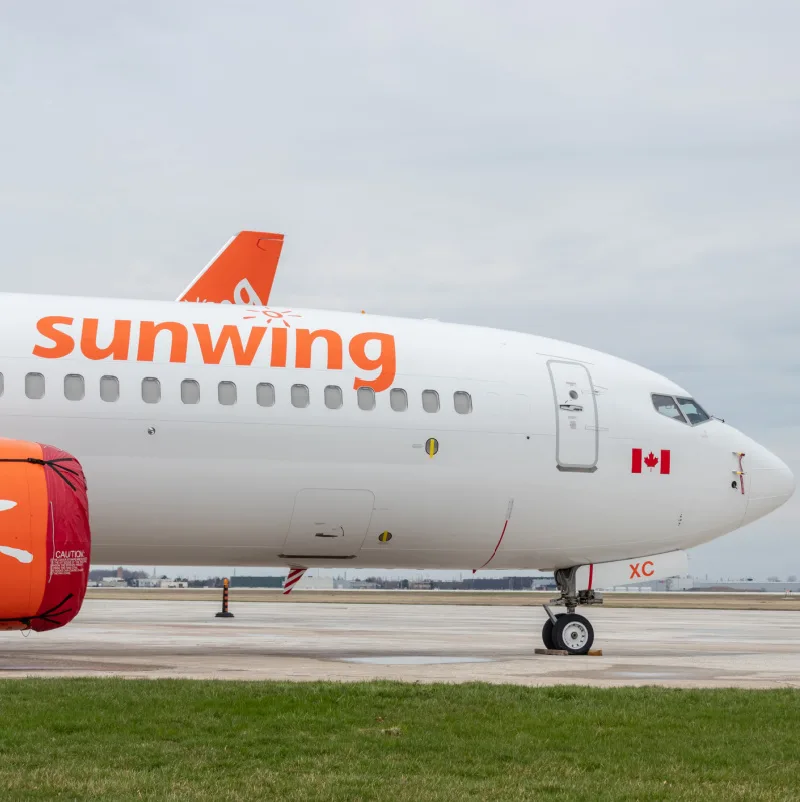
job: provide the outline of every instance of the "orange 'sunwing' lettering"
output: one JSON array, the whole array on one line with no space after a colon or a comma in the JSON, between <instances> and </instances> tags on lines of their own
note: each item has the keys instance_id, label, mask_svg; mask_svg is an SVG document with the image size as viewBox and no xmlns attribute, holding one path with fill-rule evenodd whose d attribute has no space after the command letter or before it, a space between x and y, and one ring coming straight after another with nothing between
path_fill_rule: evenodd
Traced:
<instances>
[{"instance_id":1,"label":"orange 'sunwing' lettering","mask_svg":"<svg viewBox=\"0 0 800 802\"><path fill-rule=\"evenodd\" d=\"M367 371L374 370L380 370L379 376L372 380L368 380L357 377L354 382L354 389L361 387L370 387L376 392L386 391L393 384L396 373L396 356L395 341L392 335L375 332L364 332L353 337L349 345L349 351L352 361L359 369ZM380 342L380 355L375 359L368 357L366 353L367 344L372 341Z\"/></svg>"},{"instance_id":2,"label":"orange 'sunwing' lettering","mask_svg":"<svg viewBox=\"0 0 800 802\"><path fill-rule=\"evenodd\" d=\"M390 389L396 377L396 348L394 335L378 332L365 332L354 335L348 348L351 361L359 371L379 371L373 380L356 376L353 388L368 387L380 392ZM251 366L267 331L266 327L254 326L249 329L247 341L243 342L241 330L235 325L223 325L217 338L212 335L210 325L196 322L193 326L204 364L219 365L229 345L236 365ZM82 323L80 349L84 357L91 360L128 360L133 321L115 319L111 341L107 346L98 346L100 321L96 318L86 318ZM186 363L189 333L186 325L173 321L160 322L142 321L139 325L139 335L136 360L151 363L155 357L156 340L161 331L171 334L169 360L173 363ZM343 342L340 333L329 329L296 329L296 368L311 368L313 343L318 339L324 339L327 347L327 370L343 369ZM53 359L69 356L75 349L75 340L68 331L59 330L58 326L73 326L74 318L61 316L48 316L37 321L37 331L50 341L53 345L35 345L32 352L36 356ZM288 331L283 328L272 328L271 333L270 367L287 367ZM366 353L373 342L379 346L378 355L373 358Z\"/></svg>"},{"instance_id":3,"label":"orange 'sunwing' lettering","mask_svg":"<svg viewBox=\"0 0 800 802\"><path fill-rule=\"evenodd\" d=\"M115 360L127 360L129 351L131 328L131 320L115 320L114 325L114 331L111 343L106 347L102 348L97 345L97 337L99 325L99 319L88 318L83 321L81 340L81 351L87 359L96 360L102 360L111 357Z\"/></svg>"},{"instance_id":4,"label":"orange 'sunwing' lettering","mask_svg":"<svg viewBox=\"0 0 800 802\"><path fill-rule=\"evenodd\" d=\"M165 322L157 324L152 321L143 321L140 325L137 361L152 362L154 358L156 337L162 330L171 333L171 344L169 361L173 363L186 363L188 344L188 333L185 325L175 322Z\"/></svg>"},{"instance_id":5,"label":"orange 'sunwing' lettering","mask_svg":"<svg viewBox=\"0 0 800 802\"><path fill-rule=\"evenodd\" d=\"M311 368L311 352L313 342L317 339L324 339L327 344L327 368L341 370L343 366L343 348L341 336L334 331L325 329L313 331L306 329L296 329L296 368Z\"/></svg>"},{"instance_id":6,"label":"orange 'sunwing' lettering","mask_svg":"<svg viewBox=\"0 0 800 802\"><path fill-rule=\"evenodd\" d=\"M215 344L212 340L209 324L194 324L204 364L219 364L229 343L233 352L235 365L248 366L252 364L253 360L267 330L266 327L252 327L249 332L247 344L243 345L239 328L232 325L224 325Z\"/></svg>"},{"instance_id":7,"label":"orange 'sunwing' lettering","mask_svg":"<svg viewBox=\"0 0 800 802\"><path fill-rule=\"evenodd\" d=\"M286 329L273 328L272 335L270 367L286 367L287 359L287 345L288 337Z\"/></svg>"},{"instance_id":8,"label":"orange 'sunwing' lettering","mask_svg":"<svg viewBox=\"0 0 800 802\"><path fill-rule=\"evenodd\" d=\"M75 320L71 317L59 316L47 316L37 321L37 331L45 337L52 341L53 345L48 347L37 344L33 349L33 355L40 357L54 359L66 357L73 352L75 345L74 339L67 333L56 329L56 325L71 326Z\"/></svg>"}]
</instances>

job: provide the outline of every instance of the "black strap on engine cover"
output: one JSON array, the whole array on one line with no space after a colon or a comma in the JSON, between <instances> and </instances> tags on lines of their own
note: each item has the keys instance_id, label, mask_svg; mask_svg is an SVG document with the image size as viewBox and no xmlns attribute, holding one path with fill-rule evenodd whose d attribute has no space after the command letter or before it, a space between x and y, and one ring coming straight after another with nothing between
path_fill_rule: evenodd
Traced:
<instances>
[{"instance_id":1,"label":"black strap on engine cover","mask_svg":"<svg viewBox=\"0 0 800 802\"><path fill-rule=\"evenodd\" d=\"M67 474L77 477L79 476L78 471L63 464L67 462L78 462L74 457L65 457L48 460L30 457L28 458L1 458L0 462L7 463L24 463L40 465L51 468L74 492L78 489L76 487L68 477Z\"/></svg>"},{"instance_id":2,"label":"black strap on engine cover","mask_svg":"<svg viewBox=\"0 0 800 802\"><path fill-rule=\"evenodd\" d=\"M34 616L13 618L6 618L0 619L0 623L7 622L19 622L25 625L30 630L33 620L42 620L52 624L58 624L57 617L65 615L73 610L71 607L64 609L60 609L75 595L70 592L63 600L53 607Z\"/></svg>"}]
</instances>

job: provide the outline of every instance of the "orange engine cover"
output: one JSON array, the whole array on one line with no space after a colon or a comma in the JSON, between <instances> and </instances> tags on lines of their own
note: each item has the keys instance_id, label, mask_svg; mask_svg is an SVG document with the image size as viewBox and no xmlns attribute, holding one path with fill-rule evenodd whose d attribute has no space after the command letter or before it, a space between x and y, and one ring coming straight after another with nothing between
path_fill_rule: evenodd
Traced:
<instances>
[{"instance_id":1,"label":"orange engine cover","mask_svg":"<svg viewBox=\"0 0 800 802\"><path fill-rule=\"evenodd\" d=\"M50 446L29 442L0 439L0 630L17 629L49 630L64 626L78 614L84 598L88 581L91 542L85 477L78 461L69 454Z\"/></svg>"}]
</instances>

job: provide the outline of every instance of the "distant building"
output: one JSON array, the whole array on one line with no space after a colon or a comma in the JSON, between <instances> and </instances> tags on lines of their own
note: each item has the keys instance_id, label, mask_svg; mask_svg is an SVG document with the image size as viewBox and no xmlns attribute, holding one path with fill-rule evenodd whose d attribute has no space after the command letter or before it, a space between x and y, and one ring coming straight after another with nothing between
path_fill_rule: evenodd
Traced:
<instances>
[{"instance_id":1,"label":"distant building","mask_svg":"<svg viewBox=\"0 0 800 802\"><path fill-rule=\"evenodd\" d=\"M230 588L271 588L278 589L282 587L285 576L236 576L230 577Z\"/></svg>"},{"instance_id":2,"label":"distant building","mask_svg":"<svg viewBox=\"0 0 800 802\"><path fill-rule=\"evenodd\" d=\"M308 589L319 590L331 590L335 587L333 577L323 576L306 576L301 579L299 583L295 588L302 590Z\"/></svg>"},{"instance_id":3,"label":"distant building","mask_svg":"<svg viewBox=\"0 0 800 802\"><path fill-rule=\"evenodd\" d=\"M142 577L132 581L135 586L141 588L187 588L189 584L188 580L180 579L170 579L166 577L159 577L154 575L149 577Z\"/></svg>"},{"instance_id":4,"label":"distant building","mask_svg":"<svg viewBox=\"0 0 800 802\"><path fill-rule=\"evenodd\" d=\"M415 579L387 579L375 577L364 580L348 580L336 577L335 587L341 589L422 590L469 591L476 590L492 591L503 590L514 591L557 590L553 575L534 576L479 577L471 576L463 579L451 580L423 578Z\"/></svg>"},{"instance_id":5,"label":"distant building","mask_svg":"<svg viewBox=\"0 0 800 802\"><path fill-rule=\"evenodd\" d=\"M689 577L676 577L667 579L646 581L613 588L616 592L630 591L634 592L644 590L654 592L687 591L700 592L762 592L783 593L787 592L800 593L800 582L782 581L761 581L750 579L734 581L720 580L705 580Z\"/></svg>"},{"instance_id":6,"label":"distant building","mask_svg":"<svg viewBox=\"0 0 800 802\"><path fill-rule=\"evenodd\" d=\"M230 588L247 588L278 589L282 588L286 575L271 576L236 576L230 577ZM321 589L319 590L334 589L335 585L333 577L302 576L299 584L295 586L295 590Z\"/></svg>"},{"instance_id":7,"label":"distant building","mask_svg":"<svg viewBox=\"0 0 800 802\"><path fill-rule=\"evenodd\" d=\"M689 591L693 589L694 580L690 577L673 577L668 579L653 580L637 583L625 584L627 585L611 588L605 588L605 590L617 592L636 591L662 592Z\"/></svg>"},{"instance_id":8,"label":"distant building","mask_svg":"<svg viewBox=\"0 0 800 802\"><path fill-rule=\"evenodd\" d=\"M784 593L789 592L796 593L800 592L800 582L779 581L775 582L751 580L739 581L711 581L695 579L692 589L696 591L739 592L773 592Z\"/></svg>"}]
</instances>

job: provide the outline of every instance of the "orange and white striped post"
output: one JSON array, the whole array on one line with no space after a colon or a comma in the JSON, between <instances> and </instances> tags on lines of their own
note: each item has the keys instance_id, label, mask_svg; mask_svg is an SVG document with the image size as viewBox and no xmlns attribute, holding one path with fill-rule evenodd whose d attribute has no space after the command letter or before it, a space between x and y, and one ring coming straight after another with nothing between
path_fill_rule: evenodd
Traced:
<instances>
[{"instance_id":1,"label":"orange and white striped post","mask_svg":"<svg viewBox=\"0 0 800 802\"><path fill-rule=\"evenodd\" d=\"M215 617L220 618L232 618L235 616L229 610L229 580L226 576L223 581L222 610L217 613Z\"/></svg>"}]
</instances>

